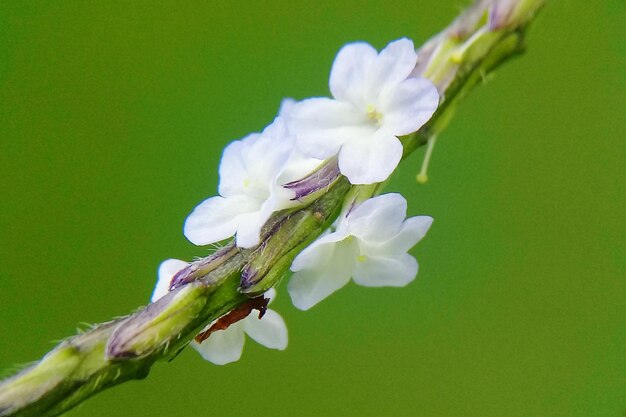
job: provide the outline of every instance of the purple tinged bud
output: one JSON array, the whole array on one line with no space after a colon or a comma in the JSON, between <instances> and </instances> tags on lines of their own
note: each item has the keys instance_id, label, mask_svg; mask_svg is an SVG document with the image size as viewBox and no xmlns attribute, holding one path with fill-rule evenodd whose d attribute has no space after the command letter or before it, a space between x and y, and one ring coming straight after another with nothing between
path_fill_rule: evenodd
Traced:
<instances>
[{"instance_id":1,"label":"purple tinged bud","mask_svg":"<svg viewBox=\"0 0 626 417\"><path fill-rule=\"evenodd\" d=\"M258 278L258 271L249 264L242 270L241 277L240 286L245 289L249 288L258 283L259 279Z\"/></svg>"},{"instance_id":2,"label":"purple tinged bud","mask_svg":"<svg viewBox=\"0 0 626 417\"><path fill-rule=\"evenodd\" d=\"M118 360L144 357L160 353L167 354L171 347L173 352L181 342L181 335L198 326L201 319L201 313L204 309L213 290L202 283L196 282L168 294L126 319L119 323L108 340L106 348L106 357L110 360Z\"/></svg>"},{"instance_id":3,"label":"purple tinged bud","mask_svg":"<svg viewBox=\"0 0 626 417\"><path fill-rule=\"evenodd\" d=\"M545 4L546 0L502 0L494 3L490 8L489 13L489 29L495 31L505 29L512 29L526 24L535 13Z\"/></svg>"},{"instance_id":4,"label":"purple tinged bud","mask_svg":"<svg viewBox=\"0 0 626 417\"><path fill-rule=\"evenodd\" d=\"M340 173L336 158L324 164L319 168L307 176L301 179L283 185L283 187L294 191L295 195L291 200L299 200L321 190L325 189L329 186L339 177Z\"/></svg>"},{"instance_id":5,"label":"purple tinged bud","mask_svg":"<svg viewBox=\"0 0 626 417\"><path fill-rule=\"evenodd\" d=\"M192 263L183 269L178 272L173 276L169 286L169 290L170 292L179 287L184 285L197 279L197 277L195 273L198 269L196 264Z\"/></svg>"},{"instance_id":6,"label":"purple tinged bud","mask_svg":"<svg viewBox=\"0 0 626 417\"><path fill-rule=\"evenodd\" d=\"M495 3L491 8L489 14L489 27L492 31L500 29L504 27L509 19L512 11L512 6L510 2L505 2L501 3Z\"/></svg>"},{"instance_id":7,"label":"purple tinged bud","mask_svg":"<svg viewBox=\"0 0 626 417\"><path fill-rule=\"evenodd\" d=\"M238 251L234 244L229 244L207 257L198 261L190 263L189 265L175 274L170 282L169 291L172 291L178 288L201 278L221 265L228 259Z\"/></svg>"}]
</instances>

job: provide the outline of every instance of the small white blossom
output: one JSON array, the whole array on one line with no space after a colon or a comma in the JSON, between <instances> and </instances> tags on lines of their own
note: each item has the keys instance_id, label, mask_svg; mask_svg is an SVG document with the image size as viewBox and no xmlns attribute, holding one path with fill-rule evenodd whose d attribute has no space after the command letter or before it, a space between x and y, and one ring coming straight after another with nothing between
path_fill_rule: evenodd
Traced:
<instances>
[{"instance_id":1,"label":"small white blossom","mask_svg":"<svg viewBox=\"0 0 626 417\"><path fill-rule=\"evenodd\" d=\"M341 49L332 66L329 85L333 98L311 98L288 107L288 125L297 138L297 145L306 155L320 159L326 159L338 154L339 168L352 184L370 184L386 180L396 167L402 156L403 148L397 136L407 135L418 130L432 116L438 105L439 97L436 87L427 79L409 77L418 62L412 40L401 39L391 43L379 53L370 45L362 42L349 44Z\"/></svg>"},{"instance_id":2,"label":"small white blossom","mask_svg":"<svg viewBox=\"0 0 626 417\"><path fill-rule=\"evenodd\" d=\"M261 319L258 318L258 312L254 311L242 320L232 324L224 330L215 331L205 340L201 343L193 341L189 344L196 349L204 359L218 365L223 365L240 359L245 341L245 333L259 344L272 349L284 350L287 346L288 340L287 327L281 316L275 310L267 309ZM176 259L169 259L161 263L158 273L158 280L151 301L154 302L166 294L171 280L176 273L188 265L186 262ZM263 295L272 301L276 294L274 289L270 289ZM212 322L205 329L211 328Z\"/></svg>"},{"instance_id":3,"label":"small white blossom","mask_svg":"<svg viewBox=\"0 0 626 417\"><path fill-rule=\"evenodd\" d=\"M236 235L237 246L247 248L255 246L259 243L261 228L275 211L295 206L299 203L292 200L294 193L280 186L304 175L313 168L309 158L305 163L294 164L294 139L288 132L282 118L279 117L260 134L256 133L232 143L225 148L219 168L220 181L218 190L220 195L206 200L196 207L186 220L183 233L195 245L207 245Z\"/></svg>"},{"instance_id":4,"label":"small white blossom","mask_svg":"<svg viewBox=\"0 0 626 417\"><path fill-rule=\"evenodd\" d=\"M419 216L406 219L406 201L400 194L392 193L370 198L355 208L344 218L340 220L335 231L319 238L297 256L293 262L291 269L294 273L289 282L288 289L294 305L305 311L348 283L351 278L359 285L372 287L387 286L403 287L415 278L419 267L415 258L407 253L426 233L432 223L432 218L427 216Z\"/></svg>"}]
</instances>

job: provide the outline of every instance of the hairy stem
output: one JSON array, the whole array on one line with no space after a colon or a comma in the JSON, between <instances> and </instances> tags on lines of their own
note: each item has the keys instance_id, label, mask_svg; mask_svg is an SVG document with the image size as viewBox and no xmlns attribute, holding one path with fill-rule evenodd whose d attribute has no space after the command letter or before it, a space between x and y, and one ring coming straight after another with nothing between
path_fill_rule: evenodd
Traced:
<instances>
[{"instance_id":1,"label":"hairy stem","mask_svg":"<svg viewBox=\"0 0 626 417\"><path fill-rule=\"evenodd\" d=\"M145 378L154 362L175 357L207 324L278 283L287 271L294 257L320 234L337 216L341 209L372 196L380 191L382 185L364 186L351 186L343 176L330 180L327 188L310 205L291 212L278 213L264 226L262 243L256 248L243 250L231 244L206 258L194 262L174 277L170 292L166 296L128 316L100 325L63 341L37 363L0 383L0 416L57 416L104 389L132 379ZM431 120L416 133L402 138L405 157L442 131L450 120L460 100L488 74L505 61L523 51L525 29L547 0L479 0L465 11L447 28L427 42L418 52L418 62L414 74L430 78L436 85L442 98L439 108ZM326 176L333 171L326 166L322 174Z\"/></svg>"}]
</instances>

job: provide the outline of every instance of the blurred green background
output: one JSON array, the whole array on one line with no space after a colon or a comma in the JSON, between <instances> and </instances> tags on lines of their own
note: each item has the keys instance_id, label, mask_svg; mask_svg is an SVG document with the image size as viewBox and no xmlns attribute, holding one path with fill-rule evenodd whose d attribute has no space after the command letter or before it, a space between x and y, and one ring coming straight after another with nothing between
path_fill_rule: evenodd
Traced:
<instances>
[{"instance_id":1,"label":"blurred green background","mask_svg":"<svg viewBox=\"0 0 626 417\"><path fill-rule=\"evenodd\" d=\"M626 411L626 293L625 202L626 14L623 0L551 2L531 30L526 55L500 69L492 80L472 93L436 146L427 185L415 183L423 149L404 162L388 190L402 192L409 201L410 215L431 214L436 220L426 239L413 250L422 267L417 280L405 289L369 289L350 285L306 313L294 309L283 285L275 307L287 319L291 343L285 353L263 349L248 339L241 362L223 367L213 366L188 349L172 363L156 365L148 379L108 390L70 412L69 416L236 416L623 416ZM282 98L328 95L327 78L335 53L346 41L365 40L380 48L393 39L408 35L419 44L448 24L464 3L427 0L399 3L348 0L291 2L7 1L0 2L0 283L0 369L37 359L82 322L95 323L131 311L149 300L159 262L168 257L188 259L208 253L188 243L181 232L184 219L197 203L215 193L220 150L230 141L259 130L273 119Z\"/></svg>"}]
</instances>

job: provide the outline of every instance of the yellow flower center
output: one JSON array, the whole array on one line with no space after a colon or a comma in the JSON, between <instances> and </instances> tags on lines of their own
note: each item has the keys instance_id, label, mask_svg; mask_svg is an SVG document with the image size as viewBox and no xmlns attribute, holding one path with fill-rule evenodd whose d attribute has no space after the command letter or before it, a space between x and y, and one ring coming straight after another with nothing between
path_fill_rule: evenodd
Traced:
<instances>
[{"instance_id":1,"label":"yellow flower center","mask_svg":"<svg viewBox=\"0 0 626 417\"><path fill-rule=\"evenodd\" d=\"M379 127L381 124L383 116L382 113L378 112L375 106L371 104L368 104L366 108L366 113L367 117L370 121L375 122Z\"/></svg>"}]
</instances>

